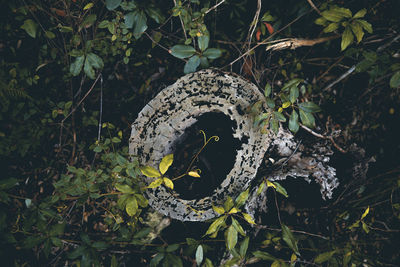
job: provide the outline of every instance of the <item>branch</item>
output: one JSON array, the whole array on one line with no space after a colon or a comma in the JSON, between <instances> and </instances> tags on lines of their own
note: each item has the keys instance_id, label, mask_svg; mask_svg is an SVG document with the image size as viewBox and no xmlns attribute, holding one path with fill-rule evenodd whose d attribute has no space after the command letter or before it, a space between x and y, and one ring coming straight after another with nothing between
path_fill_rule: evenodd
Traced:
<instances>
[{"instance_id":1,"label":"branch","mask_svg":"<svg viewBox=\"0 0 400 267\"><path fill-rule=\"evenodd\" d=\"M271 45L266 48L266 51L271 50L275 51L280 50L287 49L291 49L293 50L299 47L306 46L311 46L338 38L339 36L334 35L336 36L332 36L315 39L312 40L302 39L291 38L285 41L281 42Z\"/></svg>"}]
</instances>

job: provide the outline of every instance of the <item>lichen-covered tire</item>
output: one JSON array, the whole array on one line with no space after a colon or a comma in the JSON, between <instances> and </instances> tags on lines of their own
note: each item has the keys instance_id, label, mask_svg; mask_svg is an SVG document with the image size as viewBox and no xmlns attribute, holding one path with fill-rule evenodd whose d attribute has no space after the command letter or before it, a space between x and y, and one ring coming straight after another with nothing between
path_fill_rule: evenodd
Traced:
<instances>
[{"instance_id":1,"label":"lichen-covered tire","mask_svg":"<svg viewBox=\"0 0 400 267\"><path fill-rule=\"evenodd\" d=\"M259 129L253 127L253 119L245 112L248 107L264 97L255 85L237 76L212 69L208 69L187 75L179 79L172 85L164 89L142 109L132 127L129 149L129 155L137 157L141 165L149 165L156 168L163 157L168 154L173 153L173 145L183 134L186 129L196 122L197 118L204 113L213 112L220 112L228 116L236 123L237 127L233 131L233 136L241 141L241 146L237 152L234 166L220 185L211 195L200 199L186 200L179 198L178 194L162 186L155 189L148 189L146 193L151 207L163 214L182 221L204 221L217 216L211 206L220 204L229 196L234 197L247 188L254 177L266 151L271 141L270 135L260 133ZM154 178L143 177L148 185Z\"/></svg>"}]
</instances>

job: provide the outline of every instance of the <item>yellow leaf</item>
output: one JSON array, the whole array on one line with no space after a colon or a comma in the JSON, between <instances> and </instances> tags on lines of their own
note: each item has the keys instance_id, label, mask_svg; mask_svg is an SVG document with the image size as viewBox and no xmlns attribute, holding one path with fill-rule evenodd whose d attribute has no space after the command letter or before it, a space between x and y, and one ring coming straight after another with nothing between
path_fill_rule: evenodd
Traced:
<instances>
[{"instance_id":1,"label":"yellow leaf","mask_svg":"<svg viewBox=\"0 0 400 267\"><path fill-rule=\"evenodd\" d=\"M86 10L91 8L95 5L93 3L89 3L86 5L85 6L83 9L84 10Z\"/></svg>"},{"instance_id":2,"label":"yellow leaf","mask_svg":"<svg viewBox=\"0 0 400 267\"><path fill-rule=\"evenodd\" d=\"M283 110L283 108L281 107L280 108L279 106L278 111L280 114Z\"/></svg>"},{"instance_id":3,"label":"yellow leaf","mask_svg":"<svg viewBox=\"0 0 400 267\"><path fill-rule=\"evenodd\" d=\"M221 215L225 213L225 212L224 208L219 206L215 206L213 205L212 207L215 212Z\"/></svg>"},{"instance_id":4,"label":"yellow leaf","mask_svg":"<svg viewBox=\"0 0 400 267\"><path fill-rule=\"evenodd\" d=\"M244 213L242 213L244 218L247 222L251 224L255 224L254 220L253 219L250 214Z\"/></svg>"},{"instance_id":5,"label":"yellow leaf","mask_svg":"<svg viewBox=\"0 0 400 267\"><path fill-rule=\"evenodd\" d=\"M163 181L163 180L164 179L160 178L156 180L149 184L151 185L147 186L147 188L155 188L161 185Z\"/></svg>"},{"instance_id":6,"label":"yellow leaf","mask_svg":"<svg viewBox=\"0 0 400 267\"><path fill-rule=\"evenodd\" d=\"M229 212L229 214L233 214L238 212L239 210L236 208L232 208Z\"/></svg>"},{"instance_id":7,"label":"yellow leaf","mask_svg":"<svg viewBox=\"0 0 400 267\"><path fill-rule=\"evenodd\" d=\"M159 168L162 174L165 174L170 166L172 165L173 161L173 154L169 154L164 157L163 158L160 163L159 166Z\"/></svg>"},{"instance_id":8,"label":"yellow leaf","mask_svg":"<svg viewBox=\"0 0 400 267\"><path fill-rule=\"evenodd\" d=\"M187 173L189 174L187 175L198 178L201 176L195 171L191 171Z\"/></svg>"},{"instance_id":9,"label":"yellow leaf","mask_svg":"<svg viewBox=\"0 0 400 267\"><path fill-rule=\"evenodd\" d=\"M114 33L114 36L113 34L111 40L114 41L118 38L117 37Z\"/></svg>"},{"instance_id":10,"label":"yellow leaf","mask_svg":"<svg viewBox=\"0 0 400 267\"><path fill-rule=\"evenodd\" d=\"M289 101L287 102L286 102L282 104L282 108L284 109L290 106L291 104L291 102Z\"/></svg>"},{"instance_id":11,"label":"yellow leaf","mask_svg":"<svg viewBox=\"0 0 400 267\"><path fill-rule=\"evenodd\" d=\"M361 217L361 220L367 216L369 212L369 205L366 210L364 212Z\"/></svg>"},{"instance_id":12,"label":"yellow leaf","mask_svg":"<svg viewBox=\"0 0 400 267\"><path fill-rule=\"evenodd\" d=\"M276 189L276 185L271 182L268 180L267 181L267 187L274 187L272 188Z\"/></svg>"},{"instance_id":13,"label":"yellow leaf","mask_svg":"<svg viewBox=\"0 0 400 267\"><path fill-rule=\"evenodd\" d=\"M174 187L174 185L172 181L173 180L171 180L168 178L164 177L163 180L165 185L171 189L175 188Z\"/></svg>"},{"instance_id":14,"label":"yellow leaf","mask_svg":"<svg viewBox=\"0 0 400 267\"><path fill-rule=\"evenodd\" d=\"M143 175L144 175L151 178L154 177L160 177L161 175L156 169L150 166L144 166L139 168Z\"/></svg>"},{"instance_id":15,"label":"yellow leaf","mask_svg":"<svg viewBox=\"0 0 400 267\"><path fill-rule=\"evenodd\" d=\"M291 261L290 259L291 263L294 263L297 259L297 257L295 253L294 252L291 256Z\"/></svg>"}]
</instances>

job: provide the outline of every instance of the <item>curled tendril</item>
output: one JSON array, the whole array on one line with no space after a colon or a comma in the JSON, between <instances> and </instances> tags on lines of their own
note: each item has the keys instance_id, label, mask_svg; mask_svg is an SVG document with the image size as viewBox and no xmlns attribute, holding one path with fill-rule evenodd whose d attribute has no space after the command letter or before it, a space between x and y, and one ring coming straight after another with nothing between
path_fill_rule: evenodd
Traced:
<instances>
[{"instance_id":1,"label":"curled tendril","mask_svg":"<svg viewBox=\"0 0 400 267\"><path fill-rule=\"evenodd\" d=\"M191 170L197 172L199 174L201 174L201 169L197 168L198 169Z\"/></svg>"},{"instance_id":2,"label":"curled tendril","mask_svg":"<svg viewBox=\"0 0 400 267\"><path fill-rule=\"evenodd\" d=\"M208 139L207 140L206 135L204 131L202 130L198 131L201 133L202 133L203 137L203 140L204 144L202 148L201 147L200 152L213 138L214 140L214 141L218 142L220 138L218 137L220 136L212 136Z\"/></svg>"}]
</instances>

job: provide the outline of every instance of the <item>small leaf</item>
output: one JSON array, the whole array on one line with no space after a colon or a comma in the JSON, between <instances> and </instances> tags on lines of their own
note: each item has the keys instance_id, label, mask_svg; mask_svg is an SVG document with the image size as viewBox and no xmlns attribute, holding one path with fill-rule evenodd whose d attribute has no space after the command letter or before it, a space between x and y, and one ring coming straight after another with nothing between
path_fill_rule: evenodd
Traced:
<instances>
[{"instance_id":1,"label":"small leaf","mask_svg":"<svg viewBox=\"0 0 400 267\"><path fill-rule=\"evenodd\" d=\"M145 32L148 26L147 25L147 18L145 14L141 11L137 11L135 15L135 24L133 33L135 38L138 39L139 39L141 35Z\"/></svg>"},{"instance_id":2,"label":"small leaf","mask_svg":"<svg viewBox=\"0 0 400 267\"><path fill-rule=\"evenodd\" d=\"M294 133L296 133L299 129L298 115L296 111L294 110L293 110L291 115L290 116L289 121L289 125L288 125L290 130Z\"/></svg>"},{"instance_id":3,"label":"small leaf","mask_svg":"<svg viewBox=\"0 0 400 267\"><path fill-rule=\"evenodd\" d=\"M361 18L364 17L367 12L367 11L365 8L360 10L353 16L353 19Z\"/></svg>"},{"instance_id":4,"label":"small leaf","mask_svg":"<svg viewBox=\"0 0 400 267\"><path fill-rule=\"evenodd\" d=\"M260 250L253 252L253 255L257 258L264 260L271 261L275 261L276 259L275 257L268 253L263 251L258 251Z\"/></svg>"},{"instance_id":5,"label":"small leaf","mask_svg":"<svg viewBox=\"0 0 400 267\"><path fill-rule=\"evenodd\" d=\"M176 45L171 48L170 53L174 56L181 59L190 57L195 54L196 50L191 46L185 45Z\"/></svg>"},{"instance_id":6,"label":"small leaf","mask_svg":"<svg viewBox=\"0 0 400 267\"><path fill-rule=\"evenodd\" d=\"M217 218L209 227L205 235L210 235L217 231L222 224L224 223L226 216L222 216L222 217Z\"/></svg>"},{"instance_id":7,"label":"small leaf","mask_svg":"<svg viewBox=\"0 0 400 267\"><path fill-rule=\"evenodd\" d=\"M209 44L209 36L207 35L203 35L199 37L198 38L198 45L200 50L203 51L207 49Z\"/></svg>"},{"instance_id":8,"label":"small leaf","mask_svg":"<svg viewBox=\"0 0 400 267\"><path fill-rule=\"evenodd\" d=\"M313 115L311 113L303 111L302 109L299 110L300 114L300 118L303 124L308 127L313 128L315 127L315 119Z\"/></svg>"},{"instance_id":9,"label":"small leaf","mask_svg":"<svg viewBox=\"0 0 400 267\"><path fill-rule=\"evenodd\" d=\"M222 53L221 50L214 48L209 48L203 53L203 57L204 56L210 59L215 59L220 57Z\"/></svg>"},{"instance_id":10,"label":"small leaf","mask_svg":"<svg viewBox=\"0 0 400 267\"><path fill-rule=\"evenodd\" d=\"M87 76L92 79L95 79L95 71L92 66L91 63L91 61L86 58L85 60L84 67L84 71Z\"/></svg>"},{"instance_id":11,"label":"small leaf","mask_svg":"<svg viewBox=\"0 0 400 267\"><path fill-rule=\"evenodd\" d=\"M270 122L270 128L275 134L278 133L279 129L279 124L278 120L274 119L271 119Z\"/></svg>"},{"instance_id":12,"label":"small leaf","mask_svg":"<svg viewBox=\"0 0 400 267\"><path fill-rule=\"evenodd\" d=\"M342 14L336 12L332 10L328 10L330 11L324 11L320 14L327 20L333 22L339 22L341 21L343 17Z\"/></svg>"},{"instance_id":13,"label":"small leaf","mask_svg":"<svg viewBox=\"0 0 400 267\"><path fill-rule=\"evenodd\" d=\"M291 105L291 102L290 101L286 101L288 102L284 102L282 105L282 108L285 109Z\"/></svg>"},{"instance_id":14,"label":"small leaf","mask_svg":"<svg viewBox=\"0 0 400 267\"><path fill-rule=\"evenodd\" d=\"M396 88L400 87L400 71L396 71L398 72L394 73L390 80L390 87L392 88Z\"/></svg>"},{"instance_id":15,"label":"small leaf","mask_svg":"<svg viewBox=\"0 0 400 267\"><path fill-rule=\"evenodd\" d=\"M242 213L244 218L248 223L252 224L256 224L253 219L251 215L246 213Z\"/></svg>"},{"instance_id":16,"label":"small leaf","mask_svg":"<svg viewBox=\"0 0 400 267\"><path fill-rule=\"evenodd\" d=\"M221 215L225 213L225 211L223 207L217 206L212 205L213 210L217 213Z\"/></svg>"},{"instance_id":17,"label":"small leaf","mask_svg":"<svg viewBox=\"0 0 400 267\"><path fill-rule=\"evenodd\" d=\"M292 87L297 87L300 83L304 81L303 79L296 78L289 81L290 82L285 83L281 90L284 91L290 90L288 89Z\"/></svg>"},{"instance_id":18,"label":"small leaf","mask_svg":"<svg viewBox=\"0 0 400 267\"><path fill-rule=\"evenodd\" d=\"M364 32L361 25L358 21L353 21L350 25L352 31L356 37L357 41L357 43L360 43L364 35Z\"/></svg>"},{"instance_id":19,"label":"small leaf","mask_svg":"<svg viewBox=\"0 0 400 267\"><path fill-rule=\"evenodd\" d=\"M171 189L175 188L174 187L174 185L172 181L173 180L171 180L168 178L164 177L163 180L164 184Z\"/></svg>"},{"instance_id":20,"label":"small leaf","mask_svg":"<svg viewBox=\"0 0 400 267\"><path fill-rule=\"evenodd\" d=\"M132 197L127 200L126 209L127 214L130 216L131 216L135 215L138 209L138 204L136 198L132 196Z\"/></svg>"},{"instance_id":21,"label":"small leaf","mask_svg":"<svg viewBox=\"0 0 400 267\"><path fill-rule=\"evenodd\" d=\"M128 185L116 184L115 186L117 190L123 193L128 194L132 194L134 192L132 188Z\"/></svg>"},{"instance_id":22,"label":"small leaf","mask_svg":"<svg viewBox=\"0 0 400 267\"><path fill-rule=\"evenodd\" d=\"M188 171L188 175L192 177L200 178L201 176L197 173L199 172L194 171L190 171L189 173Z\"/></svg>"},{"instance_id":23,"label":"small leaf","mask_svg":"<svg viewBox=\"0 0 400 267\"><path fill-rule=\"evenodd\" d=\"M87 10L93 7L95 5L93 3L89 3L85 5L83 9L83 10Z\"/></svg>"},{"instance_id":24,"label":"small leaf","mask_svg":"<svg viewBox=\"0 0 400 267\"><path fill-rule=\"evenodd\" d=\"M270 99L272 98L267 98L266 101L268 107L273 109L275 106L275 104L274 100Z\"/></svg>"},{"instance_id":25,"label":"small leaf","mask_svg":"<svg viewBox=\"0 0 400 267\"><path fill-rule=\"evenodd\" d=\"M246 201L248 199L249 193L249 187L248 189L240 193L238 197L237 197L235 201L237 206L237 207L241 207Z\"/></svg>"},{"instance_id":26,"label":"small leaf","mask_svg":"<svg viewBox=\"0 0 400 267\"><path fill-rule=\"evenodd\" d=\"M234 226L238 233L239 233L243 236L247 236L246 235L242 227L237 220L232 217L231 216L232 221L232 225Z\"/></svg>"},{"instance_id":27,"label":"small leaf","mask_svg":"<svg viewBox=\"0 0 400 267\"><path fill-rule=\"evenodd\" d=\"M231 209L228 213L229 214L234 214L240 211L235 207Z\"/></svg>"},{"instance_id":28,"label":"small leaf","mask_svg":"<svg viewBox=\"0 0 400 267\"><path fill-rule=\"evenodd\" d=\"M24 29L28 35L34 38L36 37L37 29L37 24L31 19L27 19L26 21L25 19L23 26L22 24L21 29Z\"/></svg>"},{"instance_id":29,"label":"small leaf","mask_svg":"<svg viewBox=\"0 0 400 267\"><path fill-rule=\"evenodd\" d=\"M332 32L338 29L339 25L339 23L335 22L330 23L327 27L326 26L323 30L323 32L328 33Z\"/></svg>"},{"instance_id":30,"label":"small leaf","mask_svg":"<svg viewBox=\"0 0 400 267\"><path fill-rule=\"evenodd\" d=\"M146 187L148 188L155 188L159 186L163 183L163 179L161 178L159 178L157 179L151 183L150 184L150 185Z\"/></svg>"},{"instance_id":31,"label":"small leaf","mask_svg":"<svg viewBox=\"0 0 400 267\"><path fill-rule=\"evenodd\" d=\"M346 8L338 7L334 7L330 10L332 11L339 15L341 15L341 16L346 18L350 18L352 17L352 13L350 9Z\"/></svg>"},{"instance_id":32,"label":"small leaf","mask_svg":"<svg viewBox=\"0 0 400 267\"><path fill-rule=\"evenodd\" d=\"M171 165L172 165L173 161L173 154L169 154L165 156L164 156L161 161L159 165L159 169L161 173L161 174L165 174Z\"/></svg>"},{"instance_id":33,"label":"small leaf","mask_svg":"<svg viewBox=\"0 0 400 267\"><path fill-rule=\"evenodd\" d=\"M287 244L296 254L296 255L300 255L297 244L297 241L291 231L286 225L282 224L282 237L283 239Z\"/></svg>"},{"instance_id":34,"label":"small leaf","mask_svg":"<svg viewBox=\"0 0 400 267\"><path fill-rule=\"evenodd\" d=\"M313 112L317 112L321 111L321 108L319 106L312 102L303 102L299 104L299 108L306 112L313 113Z\"/></svg>"},{"instance_id":35,"label":"small leaf","mask_svg":"<svg viewBox=\"0 0 400 267\"><path fill-rule=\"evenodd\" d=\"M371 34L373 32L372 25L366 21L364 20L358 19L360 20L357 20L366 31Z\"/></svg>"},{"instance_id":36,"label":"small leaf","mask_svg":"<svg viewBox=\"0 0 400 267\"><path fill-rule=\"evenodd\" d=\"M224 209L225 211L229 211L234 205L234 203L233 199L229 196L228 197L225 201L224 204Z\"/></svg>"},{"instance_id":37,"label":"small leaf","mask_svg":"<svg viewBox=\"0 0 400 267\"><path fill-rule=\"evenodd\" d=\"M236 245L237 243L238 233L234 226L232 225L228 227L227 232L226 242L228 250L232 250Z\"/></svg>"},{"instance_id":38,"label":"small leaf","mask_svg":"<svg viewBox=\"0 0 400 267\"><path fill-rule=\"evenodd\" d=\"M72 64L71 62L70 68L70 72L73 76L77 76L81 72L83 65L85 57L83 56L78 56Z\"/></svg>"},{"instance_id":39,"label":"small leaf","mask_svg":"<svg viewBox=\"0 0 400 267\"><path fill-rule=\"evenodd\" d=\"M370 230L369 229L368 225L363 221L362 222L362 229L368 234Z\"/></svg>"},{"instance_id":40,"label":"small leaf","mask_svg":"<svg viewBox=\"0 0 400 267\"><path fill-rule=\"evenodd\" d=\"M318 255L317 256L314 261L316 264L320 264L325 262L331 259L332 257L336 252L336 250L332 250L334 251L325 252Z\"/></svg>"},{"instance_id":41,"label":"small leaf","mask_svg":"<svg viewBox=\"0 0 400 267\"><path fill-rule=\"evenodd\" d=\"M368 214L370 209L369 206L368 206L364 212L361 217L361 220L365 218Z\"/></svg>"},{"instance_id":42,"label":"small leaf","mask_svg":"<svg viewBox=\"0 0 400 267\"><path fill-rule=\"evenodd\" d=\"M288 195L287 192L283 186L282 186L277 182L273 182L273 183L275 186L276 191L281 194L284 195L287 199Z\"/></svg>"},{"instance_id":43,"label":"small leaf","mask_svg":"<svg viewBox=\"0 0 400 267\"><path fill-rule=\"evenodd\" d=\"M266 181L267 187L273 187L275 190L277 186L273 183L268 180Z\"/></svg>"},{"instance_id":44,"label":"small leaf","mask_svg":"<svg viewBox=\"0 0 400 267\"><path fill-rule=\"evenodd\" d=\"M249 239L250 239L247 235L243 241L242 241L239 252L240 256L243 258L245 257L248 247L249 243Z\"/></svg>"},{"instance_id":45,"label":"small leaf","mask_svg":"<svg viewBox=\"0 0 400 267\"><path fill-rule=\"evenodd\" d=\"M100 57L93 53L88 53L87 55L87 59L90 63L90 65L94 68L98 69L102 69L104 66L103 60Z\"/></svg>"},{"instance_id":46,"label":"small leaf","mask_svg":"<svg viewBox=\"0 0 400 267\"><path fill-rule=\"evenodd\" d=\"M349 26L347 26L344 31L342 36L341 47L341 51L345 50L354 40L354 37Z\"/></svg>"},{"instance_id":47,"label":"small leaf","mask_svg":"<svg viewBox=\"0 0 400 267\"><path fill-rule=\"evenodd\" d=\"M143 175L144 175L151 178L154 177L160 177L161 175L158 170L157 170L154 168L150 166L144 166L139 168Z\"/></svg>"},{"instance_id":48,"label":"small leaf","mask_svg":"<svg viewBox=\"0 0 400 267\"><path fill-rule=\"evenodd\" d=\"M194 55L188 60L184 67L184 73L186 74L191 73L196 71L198 66L200 65L200 59L198 55Z\"/></svg>"},{"instance_id":49,"label":"small leaf","mask_svg":"<svg viewBox=\"0 0 400 267\"><path fill-rule=\"evenodd\" d=\"M274 113L276 119L281 122L285 122L286 120L285 116L281 113L279 112L273 112L273 115Z\"/></svg>"},{"instance_id":50,"label":"small leaf","mask_svg":"<svg viewBox=\"0 0 400 267\"><path fill-rule=\"evenodd\" d=\"M108 10L113 10L120 6L122 0L106 0L106 6Z\"/></svg>"},{"instance_id":51,"label":"small leaf","mask_svg":"<svg viewBox=\"0 0 400 267\"><path fill-rule=\"evenodd\" d=\"M295 103L297 99L299 96L299 90L297 86L294 86L290 88L290 92L289 99L291 103Z\"/></svg>"},{"instance_id":52,"label":"small leaf","mask_svg":"<svg viewBox=\"0 0 400 267\"><path fill-rule=\"evenodd\" d=\"M268 82L265 86L264 95L265 97L269 97L270 93L271 95L272 89L272 88L270 84Z\"/></svg>"},{"instance_id":53,"label":"small leaf","mask_svg":"<svg viewBox=\"0 0 400 267\"><path fill-rule=\"evenodd\" d=\"M261 194L261 193L265 187L265 183L263 181L259 186L257 190L257 195Z\"/></svg>"},{"instance_id":54,"label":"small leaf","mask_svg":"<svg viewBox=\"0 0 400 267\"><path fill-rule=\"evenodd\" d=\"M327 24L327 20L323 17L321 17L317 19L313 22L318 25L325 26Z\"/></svg>"},{"instance_id":55,"label":"small leaf","mask_svg":"<svg viewBox=\"0 0 400 267\"><path fill-rule=\"evenodd\" d=\"M202 264L203 258L203 249L202 245L199 245L196 250L195 256L197 265L200 266L201 262Z\"/></svg>"}]
</instances>

